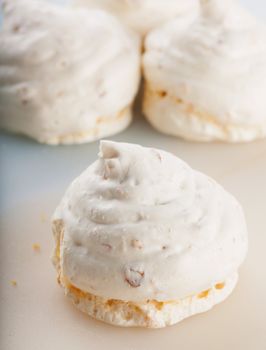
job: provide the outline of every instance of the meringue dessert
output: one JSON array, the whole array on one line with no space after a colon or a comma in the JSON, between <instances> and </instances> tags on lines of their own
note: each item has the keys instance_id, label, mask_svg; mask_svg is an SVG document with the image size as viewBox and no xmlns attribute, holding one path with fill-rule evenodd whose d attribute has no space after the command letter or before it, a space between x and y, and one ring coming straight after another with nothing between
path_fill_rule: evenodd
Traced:
<instances>
[{"instance_id":1,"label":"meringue dessert","mask_svg":"<svg viewBox=\"0 0 266 350\"><path fill-rule=\"evenodd\" d=\"M137 35L126 29L112 16L100 10L73 9L37 1L25 0L3 1L4 22L0 35L0 126L10 131L27 135L42 143L55 144L66 144L87 142L120 132L128 126L131 120L131 107L138 89L140 77L140 41Z\"/></svg>"},{"instance_id":2,"label":"meringue dessert","mask_svg":"<svg viewBox=\"0 0 266 350\"><path fill-rule=\"evenodd\" d=\"M101 141L99 158L82 173L70 186L66 192L53 217L53 229L56 245L53 260L58 272L58 280L67 295L80 310L97 319L114 325L123 326L158 328L174 324L192 315L206 311L225 299L232 291L237 283L239 267L246 256L248 243L246 225L242 209L236 200L213 180L199 172L192 169L184 162L173 155L164 151L131 144Z\"/></svg>"},{"instance_id":3,"label":"meringue dessert","mask_svg":"<svg viewBox=\"0 0 266 350\"><path fill-rule=\"evenodd\" d=\"M143 36L144 36L152 29L175 17L190 16L194 16L197 14L199 9L198 0L169 0L165 1L161 0L73 0L73 4L76 6L84 6L88 8L100 8L116 16L125 24Z\"/></svg>"},{"instance_id":4,"label":"meringue dessert","mask_svg":"<svg viewBox=\"0 0 266 350\"><path fill-rule=\"evenodd\" d=\"M266 88L266 26L260 23L236 2L232 0L201 0L201 14L191 22L174 20L161 28L150 33L146 39L143 63L146 86L143 108L144 113L151 124L158 130L167 134L198 141L210 141L217 140L229 142L245 142L264 137L266 133L266 101L264 95Z\"/></svg>"}]
</instances>

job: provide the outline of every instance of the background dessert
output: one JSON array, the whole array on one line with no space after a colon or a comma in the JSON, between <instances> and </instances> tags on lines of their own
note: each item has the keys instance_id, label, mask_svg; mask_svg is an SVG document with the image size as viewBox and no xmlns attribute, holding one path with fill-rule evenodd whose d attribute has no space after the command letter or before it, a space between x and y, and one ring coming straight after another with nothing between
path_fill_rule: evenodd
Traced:
<instances>
[{"instance_id":1,"label":"background dessert","mask_svg":"<svg viewBox=\"0 0 266 350\"><path fill-rule=\"evenodd\" d=\"M10 131L24 134L44 143L54 144L87 142L119 132L128 126L131 120L131 107L138 88L140 73L140 42L135 34L127 30L112 16L101 11L89 11L82 9L65 8L31 0L15 1L3 1L4 20L0 35L0 126Z\"/></svg>"},{"instance_id":2,"label":"background dessert","mask_svg":"<svg viewBox=\"0 0 266 350\"><path fill-rule=\"evenodd\" d=\"M201 15L191 22L174 20L168 23L164 27L154 30L146 39L143 63L146 87L143 110L147 118L156 129L164 133L192 140L205 141L219 140L229 142L242 142L249 141L266 136L266 105L264 95L266 87L266 34L265 25L259 22L237 2L233 1L201 0Z\"/></svg>"},{"instance_id":3,"label":"background dessert","mask_svg":"<svg viewBox=\"0 0 266 350\"><path fill-rule=\"evenodd\" d=\"M146 35L150 30L175 17L180 18L185 15L194 16L198 13L198 0L188 0L184 1L180 0L169 0L165 1L161 0L73 0L73 4L77 6L84 6L88 8L100 8L109 12L116 16L124 23L142 35Z\"/></svg>"}]
</instances>

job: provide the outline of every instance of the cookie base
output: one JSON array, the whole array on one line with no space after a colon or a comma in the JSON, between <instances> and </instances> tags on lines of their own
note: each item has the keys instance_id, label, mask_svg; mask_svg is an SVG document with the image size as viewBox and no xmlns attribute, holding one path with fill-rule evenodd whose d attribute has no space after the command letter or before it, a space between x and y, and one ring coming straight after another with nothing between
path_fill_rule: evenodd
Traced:
<instances>
[{"instance_id":1,"label":"cookie base","mask_svg":"<svg viewBox=\"0 0 266 350\"><path fill-rule=\"evenodd\" d=\"M218 283L211 288L196 295L187 297L183 299L174 301L163 302L152 300L145 302L128 302L120 300L107 299L88 293L82 291L72 285L65 282L61 278L61 283L64 288L66 296L70 298L75 306L81 311L96 319L112 325L127 327L161 328L175 324L193 315L207 311L217 304L221 302L229 296L233 290L238 280L238 273L225 280L223 283Z\"/></svg>"}]
</instances>

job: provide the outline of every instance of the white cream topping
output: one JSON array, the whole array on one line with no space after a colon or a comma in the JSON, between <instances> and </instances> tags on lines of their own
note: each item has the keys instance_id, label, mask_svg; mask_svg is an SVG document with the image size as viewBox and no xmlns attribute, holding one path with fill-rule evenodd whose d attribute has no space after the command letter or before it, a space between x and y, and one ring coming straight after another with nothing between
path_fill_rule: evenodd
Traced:
<instances>
[{"instance_id":1,"label":"white cream topping","mask_svg":"<svg viewBox=\"0 0 266 350\"><path fill-rule=\"evenodd\" d=\"M192 169L180 159L167 152L131 144L102 141L98 160L90 166L71 184L54 215L54 220L63 220L64 233L60 251L60 268L62 275L72 284L78 288L98 296L131 301L144 301L150 299L162 301L177 300L200 292L236 273L246 254L247 248L247 230L242 210L237 201L212 179Z\"/></svg>"},{"instance_id":2,"label":"white cream topping","mask_svg":"<svg viewBox=\"0 0 266 350\"><path fill-rule=\"evenodd\" d=\"M238 125L244 128L255 127L262 127L266 132L266 102L264 96L266 89L266 34L265 25L258 22L237 3L231 0L201 0L201 15L191 22L181 23L177 20L172 21L163 27L150 33L146 39L146 50L143 61L145 78L148 85L155 90L163 90L173 97L177 97L186 104L191 105L202 112L213 117L226 125L231 124ZM168 114L163 116L164 128L167 128L168 118ZM169 125L168 129L174 133L173 126Z\"/></svg>"},{"instance_id":3,"label":"white cream topping","mask_svg":"<svg viewBox=\"0 0 266 350\"><path fill-rule=\"evenodd\" d=\"M101 8L111 13L116 16L127 25L143 35L144 35L149 31L154 28L173 18L189 14L193 16L197 13L199 8L198 4L198 0L145 0L73 0L74 5L85 6L89 8Z\"/></svg>"},{"instance_id":4,"label":"white cream topping","mask_svg":"<svg viewBox=\"0 0 266 350\"><path fill-rule=\"evenodd\" d=\"M140 41L135 34L125 29L116 19L100 10L93 10L65 8L41 2L13 0L3 2L4 8L4 21L0 36L0 125L12 131L24 133L43 142L58 143L69 135L74 139L85 138L95 139L101 136L110 134L128 125L130 117L125 121L115 120L125 108L131 105L137 91L140 77Z\"/></svg>"}]
</instances>

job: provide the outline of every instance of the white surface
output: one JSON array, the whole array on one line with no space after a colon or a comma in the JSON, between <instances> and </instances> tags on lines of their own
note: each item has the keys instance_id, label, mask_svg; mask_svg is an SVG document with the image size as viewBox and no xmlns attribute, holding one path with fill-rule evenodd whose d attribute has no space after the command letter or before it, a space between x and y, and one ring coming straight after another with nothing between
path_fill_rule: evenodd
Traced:
<instances>
[{"instance_id":1,"label":"white surface","mask_svg":"<svg viewBox=\"0 0 266 350\"><path fill-rule=\"evenodd\" d=\"M0 230L1 311L0 316L0 348L4 350L29 350L56 349L101 350L106 349L125 350L177 350L203 349L220 350L228 349L243 350L264 350L266 346L266 274L264 269L266 264L265 249L266 244L265 225L265 209L266 140L243 145L203 144L189 143L159 134L144 121L136 119L131 127L123 133L111 139L115 140L139 143L144 145L166 149L184 159L192 166L212 176L236 196L245 209L250 233L250 248L248 258L241 270L239 284L231 297L208 313L193 317L175 326L161 330L129 329L116 328L95 321L80 313L63 295L55 280L56 274L49 260L52 251L53 243L49 222L49 218L69 182L95 159L98 148L98 143L76 146L62 146L56 148L37 144L25 138L3 134L0 137L0 203L1 207ZM255 11L266 19L266 1L249 0ZM33 252L32 243L40 243L41 252ZM17 287L11 285L10 280L17 280Z\"/></svg>"}]
</instances>

